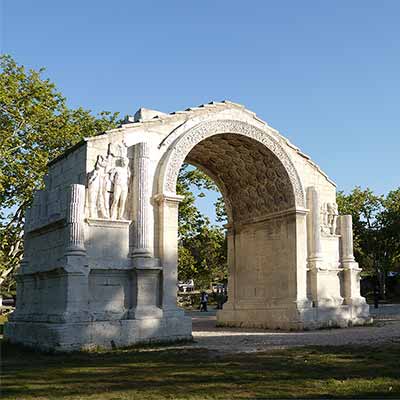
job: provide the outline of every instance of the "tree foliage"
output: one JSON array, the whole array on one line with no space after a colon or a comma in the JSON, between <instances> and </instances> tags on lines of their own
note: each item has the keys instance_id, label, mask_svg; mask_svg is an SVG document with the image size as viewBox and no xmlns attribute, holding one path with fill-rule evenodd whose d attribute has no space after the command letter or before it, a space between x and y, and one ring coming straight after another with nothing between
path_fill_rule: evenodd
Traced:
<instances>
[{"instance_id":1,"label":"tree foliage","mask_svg":"<svg viewBox=\"0 0 400 400\"><path fill-rule=\"evenodd\" d=\"M34 191L41 188L48 162L84 138L117 126L118 113L103 112L96 116L81 108L73 109L68 108L65 99L51 81L42 77L44 69L27 71L23 66L17 64L11 56L3 55L0 59L0 275L0 280L10 276L20 261L22 253L22 230L24 218L24 210L31 201ZM3 291L9 291L13 281L8 279L9 285Z\"/></svg>"},{"instance_id":2,"label":"tree foliage","mask_svg":"<svg viewBox=\"0 0 400 400\"><path fill-rule=\"evenodd\" d=\"M351 193L347 195L342 192L338 193L337 200L340 214L348 214L352 215L353 221L354 243L354 250L356 259L363 269L363 274L374 276L378 279L383 295L385 291L387 275L389 271L398 271L400 262L400 187L396 190L389 192L387 196L377 196L369 189L362 190L360 187L356 187Z\"/></svg>"},{"instance_id":3,"label":"tree foliage","mask_svg":"<svg viewBox=\"0 0 400 400\"><path fill-rule=\"evenodd\" d=\"M222 223L227 223L227 216L224 199L222 196L220 196L215 203L216 211L216 218L217 222Z\"/></svg>"},{"instance_id":4,"label":"tree foliage","mask_svg":"<svg viewBox=\"0 0 400 400\"><path fill-rule=\"evenodd\" d=\"M223 228L211 224L209 218L201 213L196 206L193 191L193 187L197 188L200 192L199 197L205 197L204 190L218 190L213 181L205 174L197 169L185 164L182 168L178 178L177 189L177 193L184 196L184 198L179 207L179 235L178 258L178 279L185 281L193 278L198 287L206 288L214 280L220 281L226 279L227 274L226 253L226 241Z\"/></svg>"}]
</instances>

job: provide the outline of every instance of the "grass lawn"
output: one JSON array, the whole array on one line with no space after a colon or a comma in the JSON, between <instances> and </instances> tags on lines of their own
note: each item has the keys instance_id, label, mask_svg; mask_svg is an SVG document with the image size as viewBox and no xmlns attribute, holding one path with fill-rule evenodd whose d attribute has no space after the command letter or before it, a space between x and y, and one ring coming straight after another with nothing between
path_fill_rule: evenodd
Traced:
<instances>
[{"instance_id":1,"label":"grass lawn","mask_svg":"<svg viewBox=\"0 0 400 400\"><path fill-rule=\"evenodd\" d=\"M248 354L222 355L204 350L194 350L183 347L146 347L90 353L46 354L26 350L8 343L2 343L2 399L105 399L109 400L124 399L219 399L320 397L361 398L400 398L400 344L380 348L364 347L312 347Z\"/></svg>"}]
</instances>

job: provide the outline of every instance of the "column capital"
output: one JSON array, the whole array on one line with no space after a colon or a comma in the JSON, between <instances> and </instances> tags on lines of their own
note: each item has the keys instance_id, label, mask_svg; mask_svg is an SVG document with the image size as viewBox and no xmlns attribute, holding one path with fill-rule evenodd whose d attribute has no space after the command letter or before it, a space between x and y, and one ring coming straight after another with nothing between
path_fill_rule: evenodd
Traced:
<instances>
[{"instance_id":1,"label":"column capital","mask_svg":"<svg viewBox=\"0 0 400 400\"><path fill-rule=\"evenodd\" d=\"M350 264L355 262L353 246L353 236L352 223L352 219L351 215L340 215L338 219L339 225L339 230L341 238L340 239L340 254L342 264Z\"/></svg>"},{"instance_id":2,"label":"column capital","mask_svg":"<svg viewBox=\"0 0 400 400\"><path fill-rule=\"evenodd\" d=\"M160 204L169 202L173 203L177 203L179 204L184 198L184 196L179 195L171 193L160 193L162 194L158 194L154 195L152 199L156 202Z\"/></svg>"}]
</instances>

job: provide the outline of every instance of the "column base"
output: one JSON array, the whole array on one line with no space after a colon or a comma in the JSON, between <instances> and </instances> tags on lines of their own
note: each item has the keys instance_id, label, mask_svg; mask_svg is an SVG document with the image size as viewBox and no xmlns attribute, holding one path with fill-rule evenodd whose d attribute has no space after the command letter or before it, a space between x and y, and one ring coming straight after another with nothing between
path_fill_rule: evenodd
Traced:
<instances>
[{"instance_id":1,"label":"column base","mask_svg":"<svg viewBox=\"0 0 400 400\"><path fill-rule=\"evenodd\" d=\"M141 269L161 269L160 262L161 261L157 258L151 257L134 256L133 258L132 256L132 264L134 268Z\"/></svg>"}]
</instances>

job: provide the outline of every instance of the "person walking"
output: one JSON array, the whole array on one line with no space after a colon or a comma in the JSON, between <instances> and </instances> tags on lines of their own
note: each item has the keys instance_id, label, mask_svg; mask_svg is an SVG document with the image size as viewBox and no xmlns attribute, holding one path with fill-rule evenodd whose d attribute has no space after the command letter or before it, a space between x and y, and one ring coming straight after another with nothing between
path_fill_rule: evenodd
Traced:
<instances>
[{"instance_id":1,"label":"person walking","mask_svg":"<svg viewBox=\"0 0 400 400\"><path fill-rule=\"evenodd\" d=\"M208 295L204 290L202 293L201 291L200 308L200 312L207 312Z\"/></svg>"},{"instance_id":2,"label":"person walking","mask_svg":"<svg viewBox=\"0 0 400 400\"><path fill-rule=\"evenodd\" d=\"M223 290L219 288L217 289L216 298L217 305L216 310L217 308L219 310L223 308L224 298Z\"/></svg>"}]
</instances>

